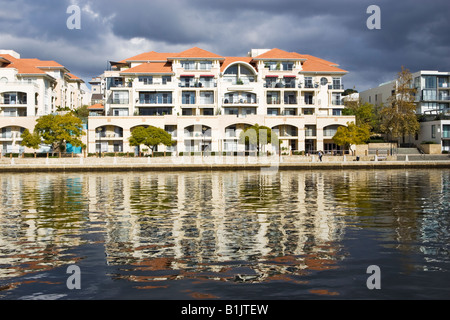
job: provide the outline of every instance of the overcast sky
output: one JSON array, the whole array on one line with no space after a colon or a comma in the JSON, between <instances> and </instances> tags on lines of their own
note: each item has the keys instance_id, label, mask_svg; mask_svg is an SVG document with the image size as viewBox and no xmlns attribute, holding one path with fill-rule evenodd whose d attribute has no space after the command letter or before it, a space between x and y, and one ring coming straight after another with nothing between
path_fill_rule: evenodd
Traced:
<instances>
[{"instance_id":1,"label":"overcast sky","mask_svg":"<svg viewBox=\"0 0 450 320\"><path fill-rule=\"evenodd\" d=\"M450 71L450 0L368 0L269 0L104 0L0 0L0 49L12 49L20 53L23 58L35 58L58 61L75 74L87 81L103 72L107 67L108 61L121 60L147 51L178 52L197 46L223 56L245 56L253 48L276 48L315 56L337 63L350 73L344 77L345 88L353 88L362 91L394 78L403 65L413 72L420 70ZM67 28L68 13L67 8L71 5L77 5L81 10L81 30L71 30ZM367 29L366 21L371 15L366 12L369 5L378 5L381 11L381 29Z\"/></svg>"}]
</instances>

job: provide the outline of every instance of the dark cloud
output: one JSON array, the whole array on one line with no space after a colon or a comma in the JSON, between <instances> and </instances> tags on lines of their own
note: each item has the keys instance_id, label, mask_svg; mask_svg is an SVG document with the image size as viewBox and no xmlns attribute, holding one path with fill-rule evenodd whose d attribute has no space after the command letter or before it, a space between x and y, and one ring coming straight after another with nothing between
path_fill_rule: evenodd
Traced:
<instances>
[{"instance_id":1,"label":"dark cloud","mask_svg":"<svg viewBox=\"0 0 450 320\"><path fill-rule=\"evenodd\" d=\"M345 78L345 86L363 90L393 78L403 65L413 71L424 69L450 71L450 62L448 56L450 49L449 21L450 3L446 0L421 1L413 0L390 1L386 0L323 0L309 1L287 0L270 1L258 0L138 0L131 1L105 0L42 1L20 0L0 0L0 29L0 46L5 49L10 47L28 56L58 60L74 72L84 77L96 76L106 68L107 61L121 59L146 51L179 51L198 46L219 54L232 56L245 55L253 48L278 48L317 56L337 63L350 72ZM67 8L71 3L82 7L82 30L70 30L66 29ZM367 7L373 4L381 7L381 30L370 30L366 27Z\"/></svg>"}]
</instances>

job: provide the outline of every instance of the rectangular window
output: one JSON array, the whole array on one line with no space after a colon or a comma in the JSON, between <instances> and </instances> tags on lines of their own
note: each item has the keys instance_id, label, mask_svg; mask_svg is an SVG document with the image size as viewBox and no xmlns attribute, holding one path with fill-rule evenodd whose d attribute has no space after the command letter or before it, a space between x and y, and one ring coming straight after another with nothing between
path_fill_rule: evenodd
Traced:
<instances>
[{"instance_id":1,"label":"rectangular window","mask_svg":"<svg viewBox=\"0 0 450 320\"><path fill-rule=\"evenodd\" d=\"M343 89L341 82L341 78L335 77L333 77L333 89L334 89L338 90Z\"/></svg>"},{"instance_id":2,"label":"rectangular window","mask_svg":"<svg viewBox=\"0 0 450 320\"><path fill-rule=\"evenodd\" d=\"M436 138L436 127L437 126L433 125L431 127L431 134L432 138Z\"/></svg>"},{"instance_id":3,"label":"rectangular window","mask_svg":"<svg viewBox=\"0 0 450 320\"><path fill-rule=\"evenodd\" d=\"M166 84L170 82L171 82L172 77L170 76L162 76L162 84Z\"/></svg>"},{"instance_id":4,"label":"rectangular window","mask_svg":"<svg viewBox=\"0 0 450 320\"><path fill-rule=\"evenodd\" d=\"M128 104L129 102L129 92L127 91L114 91L113 94L112 104Z\"/></svg>"},{"instance_id":5,"label":"rectangular window","mask_svg":"<svg viewBox=\"0 0 450 320\"><path fill-rule=\"evenodd\" d=\"M212 92L201 92L200 95L200 99L199 103L202 104L214 104L214 92L210 91Z\"/></svg>"},{"instance_id":6,"label":"rectangular window","mask_svg":"<svg viewBox=\"0 0 450 320\"><path fill-rule=\"evenodd\" d=\"M196 103L195 98L195 92L190 92L184 91L182 94L182 104L194 104Z\"/></svg>"},{"instance_id":7,"label":"rectangular window","mask_svg":"<svg viewBox=\"0 0 450 320\"><path fill-rule=\"evenodd\" d=\"M313 82L312 77L305 77L305 88L313 88Z\"/></svg>"},{"instance_id":8,"label":"rectangular window","mask_svg":"<svg viewBox=\"0 0 450 320\"><path fill-rule=\"evenodd\" d=\"M342 114L342 110L340 109L333 109L333 116L341 116Z\"/></svg>"},{"instance_id":9,"label":"rectangular window","mask_svg":"<svg viewBox=\"0 0 450 320\"><path fill-rule=\"evenodd\" d=\"M443 125L443 138L450 138L450 125Z\"/></svg>"},{"instance_id":10,"label":"rectangular window","mask_svg":"<svg viewBox=\"0 0 450 320\"><path fill-rule=\"evenodd\" d=\"M139 82L143 83L144 85L148 85L153 84L153 77L151 76L141 76L137 79L139 79Z\"/></svg>"},{"instance_id":11,"label":"rectangular window","mask_svg":"<svg viewBox=\"0 0 450 320\"><path fill-rule=\"evenodd\" d=\"M424 84L426 89L433 89L437 88L437 80L436 76L423 76L424 80Z\"/></svg>"}]
</instances>

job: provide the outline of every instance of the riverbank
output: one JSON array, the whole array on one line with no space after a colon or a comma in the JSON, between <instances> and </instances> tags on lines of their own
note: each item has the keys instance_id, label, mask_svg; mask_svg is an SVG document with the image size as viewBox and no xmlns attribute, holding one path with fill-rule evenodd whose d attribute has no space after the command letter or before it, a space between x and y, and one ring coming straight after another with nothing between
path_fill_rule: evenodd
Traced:
<instances>
[{"instance_id":1,"label":"riverbank","mask_svg":"<svg viewBox=\"0 0 450 320\"><path fill-rule=\"evenodd\" d=\"M293 157L289 156L257 157L200 157L188 156L184 157L136 158L117 157L103 158L38 158L34 159L24 158L0 158L0 173L29 172L114 172L137 171L202 171L221 170L225 171L236 170L318 170L395 169L417 168L421 169L442 168L450 168L450 157L446 155L436 158L428 158L424 157L418 160L411 160L407 158L397 159L397 157L363 157L358 160L354 157L324 157L321 163L317 157Z\"/></svg>"}]
</instances>

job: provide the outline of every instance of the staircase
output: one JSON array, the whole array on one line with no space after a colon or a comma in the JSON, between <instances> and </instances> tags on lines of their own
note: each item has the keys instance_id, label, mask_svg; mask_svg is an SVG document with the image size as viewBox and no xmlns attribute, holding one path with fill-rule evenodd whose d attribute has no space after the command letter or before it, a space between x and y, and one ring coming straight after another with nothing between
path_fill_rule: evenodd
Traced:
<instances>
[{"instance_id":1,"label":"staircase","mask_svg":"<svg viewBox=\"0 0 450 320\"><path fill-rule=\"evenodd\" d=\"M397 155L421 155L421 152L416 148L397 148Z\"/></svg>"}]
</instances>

